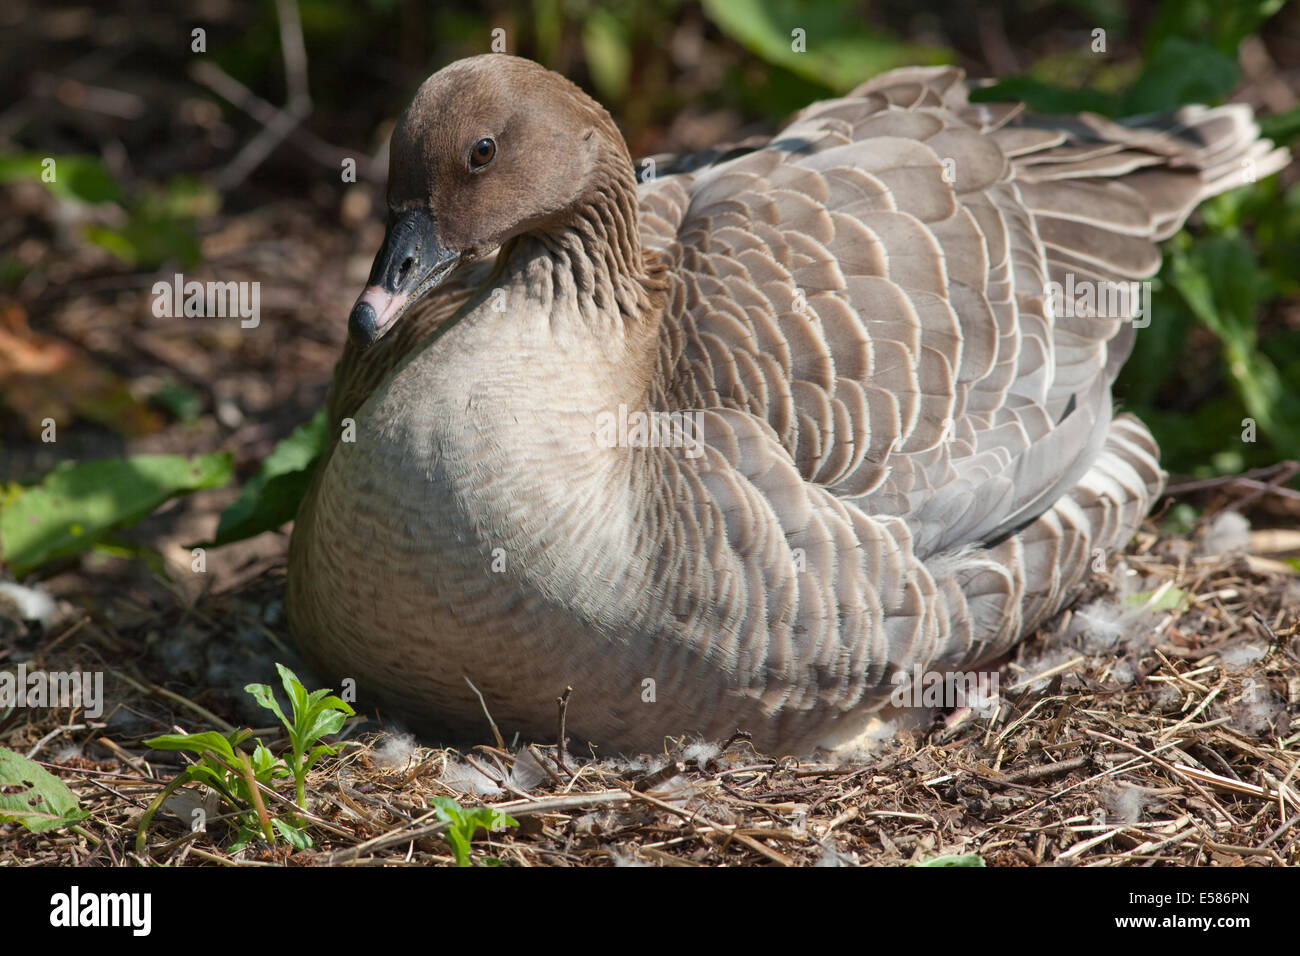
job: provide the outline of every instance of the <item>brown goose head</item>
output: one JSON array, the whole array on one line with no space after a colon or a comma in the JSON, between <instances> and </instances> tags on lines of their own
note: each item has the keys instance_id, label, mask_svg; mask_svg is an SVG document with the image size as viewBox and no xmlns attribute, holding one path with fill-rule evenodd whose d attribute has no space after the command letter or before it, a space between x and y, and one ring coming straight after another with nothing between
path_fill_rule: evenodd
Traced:
<instances>
[{"instance_id":1,"label":"brown goose head","mask_svg":"<svg viewBox=\"0 0 1300 956\"><path fill-rule=\"evenodd\" d=\"M368 284L350 313L349 328L353 343L363 348L380 339L417 300L442 284L459 264L484 255L517 235L555 228L574 209L616 180L635 184L632 166L624 142L608 113L570 81L528 60L492 53L457 61L426 79L399 120L391 138L387 234L371 270Z\"/></svg>"}]
</instances>

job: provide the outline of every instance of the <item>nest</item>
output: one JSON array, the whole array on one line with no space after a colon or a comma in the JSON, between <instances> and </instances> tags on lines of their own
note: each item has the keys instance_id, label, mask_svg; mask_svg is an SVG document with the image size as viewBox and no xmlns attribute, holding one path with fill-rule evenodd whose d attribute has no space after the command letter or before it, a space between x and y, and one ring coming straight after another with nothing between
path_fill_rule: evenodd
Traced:
<instances>
[{"instance_id":1,"label":"nest","mask_svg":"<svg viewBox=\"0 0 1300 956\"><path fill-rule=\"evenodd\" d=\"M104 670L111 710L94 722L74 711L15 709L0 728L0 743L38 761L75 791L88 815L78 826L35 835L13 823L0 825L5 862L89 865L430 865L456 862L433 798L452 797L466 808L485 806L509 815L516 825L476 832L469 859L506 865L906 865L946 858L990 865L1295 865L1300 862L1300 729L1290 722L1300 710L1300 585L1286 567L1243 556L1193 558L1189 540L1145 535L1067 612L1026 641L998 672L1003 690L994 707L914 714L914 728L882 721L874 747L849 759L802 760L756 752L742 733L725 742L668 740L659 754L613 759L551 741L506 745L498 740L465 751L430 749L381 731L364 715L348 721L336 756L321 760L308 777L307 850L257 841L232 854L228 819L217 812L202 833L184 825L184 806L171 804L154 818L137 853L137 829L146 808L180 769L175 755L148 749L142 741L159 733L230 729L248 724L237 694L199 666L188 673L160 650L163 634L187 633L193 661L206 660L199 650L266 643L252 657L291 655L281 619L282 579L264 573L228 592L188 603L174 597L122 595L96 616L78 612L36 643L28 668ZM262 793L268 811L289 813L292 785ZM253 728L273 751L287 746L281 729Z\"/></svg>"}]
</instances>

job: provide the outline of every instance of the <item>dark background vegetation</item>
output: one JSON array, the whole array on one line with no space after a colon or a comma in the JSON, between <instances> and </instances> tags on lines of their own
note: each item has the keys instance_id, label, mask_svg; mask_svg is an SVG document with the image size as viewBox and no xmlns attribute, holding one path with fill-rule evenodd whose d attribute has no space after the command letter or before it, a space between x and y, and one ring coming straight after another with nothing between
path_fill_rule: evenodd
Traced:
<instances>
[{"instance_id":1,"label":"dark background vegetation","mask_svg":"<svg viewBox=\"0 0 1300 956\"><path fill-rule=\"evenodd\" d=\"M422 79L454 59L490 50L493 29L504 29L506 51L534 58L579 82L612 111L636 156L695 149L770 129L793 109L850 88L883 69L914 63L954 63L1047 111L1093 110L1119 116L1197 102L1245 101L1256 107L1267 134L1295 149L1300 143L1300 7L1277 0L1084 0L951 4L929 0L793 3L780 0L545 0L481 3L351 0L58 3L7 0L0 13L0 555L19 573L94 545L95 558L111 570L131 555L189 563L188 544L213 538L218 518L281 440L322 406L347 316L380 239L386 141L393 119ZM1300 458L1300 177L1292 170L1211 201L1167 247L1165 266L1155 284L1155 310L1117 389L1122 404L1152 424L1172 473L1207 478ZM230 319L158 319L151 313L151 285L180 271L189 279L260 281L262 320L255 330ZM281 450L280 485L266 472L244 504L270 510L245 530L272 525L290 512L313 435ZM282 559L283 540L264 535L261 544L236 544L221 568ZM207 455L194 467L139 463L143 454ZM58 182L39 182L43 157L58 159ZM807 31L807 53L791 53L789 36L795 26ZM118 532L167 500L162 510L127 536ZM68 472L68 461L106 460L92 471ZM341 163L356 160L357 183L341 182ZM41 441L44 418L57 422L57 442ZM191 52L194 28L206 31L206 53ZM1241 440L1247 418L1257 422L1257 441ZM1106 51L1092 51L1097 29L1105 31ZM36 485L59 465L63 477Z\"/></svg>"}]
</instances>

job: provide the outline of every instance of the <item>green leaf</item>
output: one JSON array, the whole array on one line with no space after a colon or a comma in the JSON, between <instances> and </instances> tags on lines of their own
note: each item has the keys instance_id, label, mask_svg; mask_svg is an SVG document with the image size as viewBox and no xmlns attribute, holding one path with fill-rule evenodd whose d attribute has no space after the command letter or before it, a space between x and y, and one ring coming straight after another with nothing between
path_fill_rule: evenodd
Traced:
<instances>
[{"instance_id":1,"label":"green leaf","mask_svg":"<svg viewBox=\"0 0 1300 956\"><path fill-rule=\"evenodd\" d=\"M260 706L273 712L287 729L292 733L293 725L284 714L269 685L252 683L245 686L244 690L251 695Z\"/></svg>"},{"instance_id":2,"label":"green leaf","mask_svg":"<svg viewBox=\"0 0 1300 956\"><path fill-rule=\"evenodd\" d=\"M307 756L303 765L304 770L310 769L321 756L337 754L337 748L326 744L322 744L313 748Z\"/></svg>"},{"instance_id":3,"label":"green leaf","mask_svg":"<svg viewBox=\"0 0 1300 956\"><path fill-rule=\"evenodd\" d=\"M1170 109L1189 103L1213 103L1228 95L1238 83L1240 75L1235 59L1207 44L1178 37L1169 37L1154 55L1146 60L1142 74L1124 99L1123 112L1127 114L1139 114Z\"/></svg>"},{"instance_id":4,"label":"green leaf","mask_svg":"<svg viewBox=\"0 0 1300 956\"><path fill-rule=\"evenodd\" d=\"M229 482L233 474L232 456L226 452L187 458L180 456L136 456L79 463L70 461L60 464L36 486L16 489L0 501L0 557L20 576L50 560L87 549L110 529L132 526L168 499L198 490L219 487Z\"/></svg>"},{"instance_id":5,"label":"green leaf","mask_svg":"<svg viewBox=\"0 0 1300 956\"><path fill-rule=\"evenodd\" d=\"M311 698L304 686L292 670L277 662L275 666L281 678L282 684L290 701L295 725L299 724L307 713ZM321 694L328 693L322 690Z\"/></svg>"},{"instance_id":6,"label":"green leaf","mask_svg":"<svg viewBox=\"0 0 1300 956\"><path fill-rule=\"evenodd\" d=\"M1172 282L1198 320L1222 340L1225 368L1247 411L1281 454L1290 457L1300 455L1300 396L1290 389L1273 361L1259 349L1255 315L1259 308L1278 293L1267 273L1258 264L1246 239L1240 235L1213 235L1192 243L1175 244L1170 253L1169 270Z\"/></svg>"},{"instance_id":7,"label":"green leaf","mask_svg":"<svg viewBox=\"0 0 1300 956\"><path fill-rule=\"evenodd\" d=\"M469 848L473 835L477 829L481 828L490 832L519 824L514 818L490 807L464 808L452 798L438 796L430 799L429 803L440 819L450 824L444 835L453 850L458 866L470 866Z\"/></svg>"},{"instance_id":8,"label":"green leaf","mask_svg":"<svg viewBox=\"0 0 1300 956\"><path fill-rule=\"evenodd\" d=\"M227 848L227 852L232 854L240 852L255 841L264 838L260 827L246 824L240 826L235 841Z\"/></svg>"},{"instance_id":9,"label":"green leaf","mask_svg":"<svg viewBox=\"0 0 1300 956\"><path fill-rule=\"evenodd\" d=\"M194 226L195 219L213 214L219 208L220 198L212 188L188 177L175 177L160 185L151 185L139 199L130 205L126 222L122 227L88 226L83 230L87 239L131 265L140 268L152 268L169 261L176 261L184 268L193 268L201 262L202 256Z\"/></svg>"},{"instance_id":10,"label":"green leaf","mask_svg":"<svg viewBox=\"0 0 1300 956\"><path fill-rule=\"evenodd\" d=\"M283 761L278 758L267 748L263 745L259 739L250 760L253 767L255 779L264 784L269 784L274 778L291 776L290 771Z\"/></svg>"},{"instance_id":11,"label":"green leaf","mask_svg":"<svg viewBox=\"0 0 1300 956\"><path fill-rule=\"evenodd\" d=\"M205 763L191 764L182 773L188 782L195 782L209 786L224 797L229 800L231 795L231 770L224 768L214 768L210 761Z\"/></svg>"},{"instance_id":12,"label":"green leaf","mask_svg":"<svg viewBox=\"0 0 1300 956\"><path fill-rule=\"evenodd\" d=\"M121 197L121 188L98 157L86 155L41 156L36 154L16 154L0 157L0 184L24 180L40 182L56 197L66 200L76 200L92 204L116 201ZM52 169L53 181L47 181L49 174ZM52 168L45 160L53 160Z\"/></svg>"},{"instance_id":13,"label":"green leaf","mask_svg":"<svg viewBox=\"0 0 1300 956\"><path fill-rule=\"evenodd\" d=\"M1194 243L1185 252L1176 246L1171 257L1173 286L1182 294L1197 317L1219 337L1244 349L1252 348L1256 337L1254 314L1256 305L1269 294L1269 282L1256 263L1253 252L1243 236L1208 236Z\"/></svg>"},{"instance_id":14,"label":"green leaf","mask_svg":"<svg viewBox=\"0 0 1300 956\"><path fill-rule=\"evenodd\" d=\"M195 423L203 413L204 401L199 393L173 380L169 379L162 383L156 392L150 396L150 401L170 414L176 419L187 424Z\"/></svg>"},{"instance_id":15,"label":"green leaf","mask_svg":"<svg viewBox=\"0 0 1300 956\"><path fill-rule=\"evenodd\" d=\"M355 713L349 705L336 696L329 696L328 689L319 689L308 694L304 686L290 669L281 664L276 663L283 685L292 702L294 718L292 732L296 751L303 752L315 740L338 731L348 717Z\"/></svg>"},{"instance_id":16,"label":"green leaf","mask_svg":"<svg viewBox=\"0 0 1300 956\"><path fill-rule=\"evenodd\" d=\"M1175 610L1188 600L1187 592L1175 587L1168 587L1155 603L1149 605L1149 609L1153 611ZM1133 607L1140 607L1147 606L1156 591L1141 591L1128 595L1125 600L1126 604Z\"/></svg>"},{"instance_id":17,"label":"green leaf","mask_svg":"<svg viewBox=\"0 0 1300 956\"><path fill-rule=\"evenodd\" d=\"M338 733L348 717L353 713L350 708L345 712L331 709L315 711L308 714L302 728L302 740L305 748L308 743L322 737Z\"/></svg>"},{"instance_id":18,"label":"green leaf","mask_svg":"<svg viewBox=\"0 0 1300 956\"><path fill-rule=\"evenodd\" d=\"M163 735L145 741L146 745L153 749L173 751L187 751L200 754L213 753L233 763L237 760L233 748L226 737L215 731L186 735L182 734Z\"/></svg>"},{"instance_id":19,"label":"green leaf","mask_svg":"<svg viewBox=\"0 0 1300 956\"><path fill-rule=\"evenodd\" d=\"M193 222L197 217L211 214L219 205L219 195L209 186L191 177L176 177L160 185L150 185L139 199L126 204L120 186L97 157L84 155L42 156L33 153L0 157L0 183L26 180L40 182L57 198L95 204L114 202L127 205L125 223L119 226L88 224L81 231L87 241L104 249L128 264L140 267L152 267L173 259L188 269L202 260Z\"/></svg>"},{"instance_id":20,"label":"green leaf","mask_svg":"<svg viewBox=\"0 0 1300 956\"><path fill-rule=\"evenodd\" d=\"M280 833L291 846L298 850L308 849L314 844L305 830L293 826L278 818L273 818L271 822L275 830Z\"/></svg>"},{"instance_id":21,"label":"green leaf","mask_svg":"<svg viewBox=\"0 0 1300 956\"><path fill-rule=\"evenodd\" d=\"M1272 140L1276 143L1286 143L1300 134L1300 106L1282 113L1258 117L1262 136Z\"/></svg>"},{"instance_id":22,"label":"green leaf","mask_svg":"<svg viewBox=\"0 0 1300 956\"><path fill-rule=\"evenodd\" d=\"M985 867L986 865L982 858L977 854L962 854L960 855L946 855L937 857L915 864L918 867Z\"/></svg>"},{"instance_id":23,"label":"green leaf","mask_svg":"<svg viewBox=\"0 0 1300 956\"><path fill-rule=\"evenodd\" d=\"M0 822L16 821L35 834L69 826L85 818L90 814L80 809L78 798L62 781L28 758L0 747Z\"/></svg>"},{"instance_id":24,"label":"green leaf","mask_svg":"<svg viewBox=\"0 0 1300 956\"><path fill-rule=\"evenodd\" d=\"M519 825L517 820L509 815L490 807L476 808L472 819L490 833Z\"/></svg>"},{"instance_id":25,"label":"green leaf","mask_svg":"<svg viewBox=\"0 0 1300 956\"><path fill-rule=\"evenodd\" d=\"M906 65L949 62L952 53L942 48L908 44L869 30L852 5L835 0L703 0L704 14L729 36L766 61L835 90L846 91L888 69ZM792 34L801 29L802 51L796 48L800 38Z\"/></svg>"},{"instance_id":26,"label":"green leaf","mask_svg":"<svg viewBox=\"0 0 1300 956\"><path fill-rule=\"evenodd\" d=\"M626 93L631 66L631 53L626 29L622 21L607 10L596 7L588 17L583 30L583 45L592 81L603 98L612 101L622 101Z\"/></svg>"},{"instance_id":27,"label":"green leaf","mask_svg":"<svg viewBox=\"0 0 1300 956\"><path fill-rule=\"evenodd\" d=\"M238 499L223 512L215 538L208 546L220 546L278 528L295 516L298 506L310 483L315 464L325 447L327 427L326 412L322 409L307 423L295 429L291 435L279 442L262 464L256 476L245 485Z\"/></svg>"},{"instance_id":28,"label":"green leaf","mask_svg":"<svg viewBox=\"0 0 1300 956\"><path fill-rule=\"evenodd\" d=\"M465 833L453 824L445 831L444 836L452 848L458 867L467 867L471 865L469 852L470 842Z\"/></svg>"}]
</instances>

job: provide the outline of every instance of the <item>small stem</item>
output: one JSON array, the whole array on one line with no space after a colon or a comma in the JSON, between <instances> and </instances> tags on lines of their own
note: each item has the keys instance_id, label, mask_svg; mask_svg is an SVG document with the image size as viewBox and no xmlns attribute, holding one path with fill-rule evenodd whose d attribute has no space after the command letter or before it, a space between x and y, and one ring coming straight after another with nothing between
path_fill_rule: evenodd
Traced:
<instances>
[{"instance_id":1,"label":"small stem","mask_svg":"<svg viewBox=\"0 0 1300 956\"><path fill-rule=\"evenodd\" d=\"M264 835L269 844L274 844L275 840L269 815L262 800L256 779L252 769L251 763L246 753L239 751L239 755L241 762L241 770L249 792L250 799L259 818Z\"/></svg>"},{"instance_id":2,"label":"small stem","mask_svg":"<svg viewBox=\"0 0 1300 956\"><path fill-rule=\"evenodd\" d=\"M135 848L136 853L143 855L146 851L146 836L149 824L168 796L191 779L187 771L182 771L167 784L151 802L140 819L137 829L137 834Z\"/></svg>"},{"instance_id":3,"label":"small stem","mask_svg":"<svg viewBox=\"0 0 1300 956\"><path fill-rule=\"evenodd\" d=\"M305 795L305 769L303 765L304 757L300 752L295 751L294 756L294 771L297 799L298 807L306 812L307 809Z\"/></svg>"}]
</instances>

